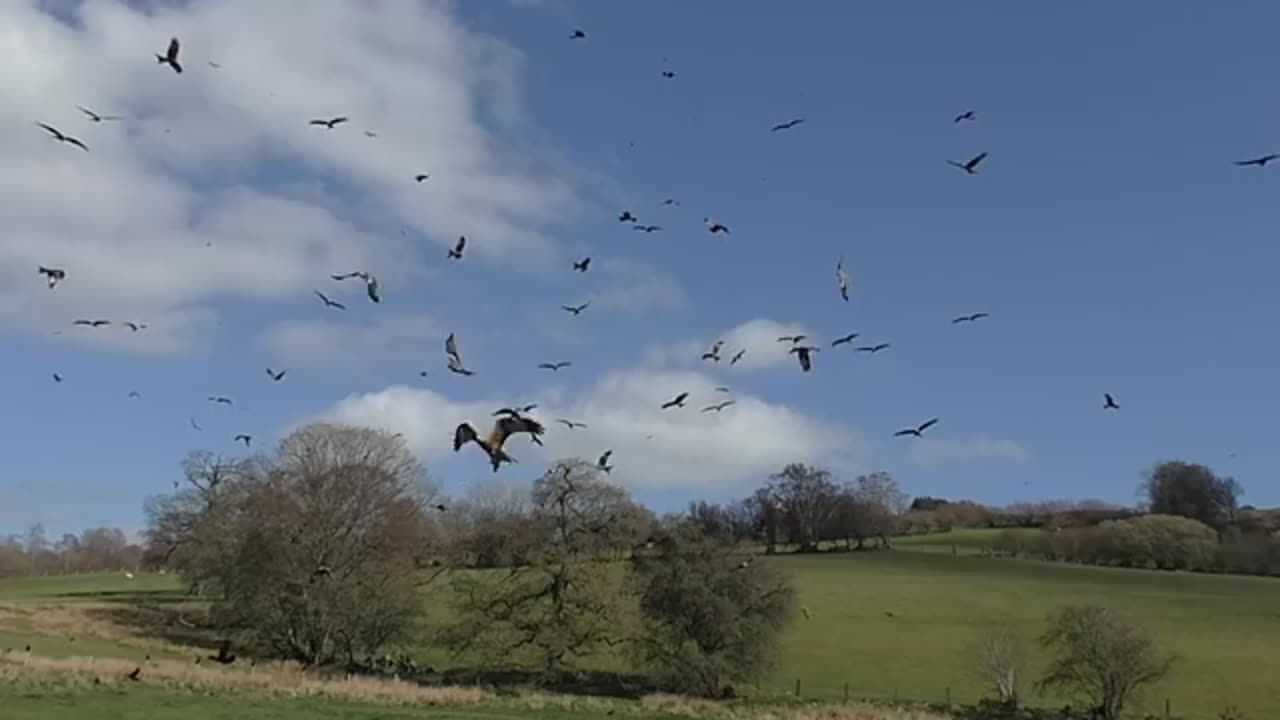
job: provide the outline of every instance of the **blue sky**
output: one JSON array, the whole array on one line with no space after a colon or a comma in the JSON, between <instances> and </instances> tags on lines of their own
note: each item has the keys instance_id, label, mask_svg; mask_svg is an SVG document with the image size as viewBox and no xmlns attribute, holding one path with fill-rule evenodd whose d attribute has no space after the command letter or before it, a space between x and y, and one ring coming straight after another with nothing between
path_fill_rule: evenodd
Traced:
<instances>
[{"instance_id":1,"label":"blue sky","mask_svg":"<svg viewBox=\"0 0 1280 720\"><path fill-rule=\"evenodd\" d=\"M26 33L1 112L12 157L0 201L21 219L0 243L6 398L0 527L140 526L142 498L168 487L187 448L237 453L231 436L246 431L265 449L296 423L322 415L401 428L451 494L490 475L478 452L448 453L449 428L499 404L538 400L552 417L574 414L594 427L573 437L552 429L550 456L614 450L620 480L659 509L742 494L790 459L829 465L843 478L887 468L908 492L1002 502L1075 496L1132 503L1141 471L1163 457L1200 461L1241 481L1252 504L1277 504L1268 402L1277 396L1275 195L1280 167L1235 168L1230 161L1280 151L1279 101L1268 92L1279 9L1261 2L1210 8L1186 3L961 4L947 3L575 3L550 1L327 9L289 31L295 53L269 43L278 12L246 6L171 8L151 16L105 1L76 6L74 30L19 2L0 11L10 33ZM697 360L715 338L758 339L773 323L803 328L824 342L851 331L894 346L875 357L824 347L807 375L790 360L729 369ZM69 319L92 316L152 321L146 332L85 338ZM387 288L380 306L326 275L350 269L373 269ZM179 77L150 61L172 33L184 37L188 71ZM525 483L546 458L520 442L502 477ZM445 373L441 341L454 330L475 379ZM88 156L44 138L32 120L51 122L94 146ZM74 104L127 114L128 133L87 123ZM723 382L741 402L716 418L696 412ZM67 266L69 280L50 292L34 274L35 262ZM694 388L687 418L658 414L657 403ZM851 302L840 302L833 271L842 255L853 278ZM942 419L923 441L889 436L935 415ZM353 122L330 133L305 127L307 119L344 114ZM615 219L624 208L664 231L639 234ZM472 241L463 262L445 262L445 248L461 232ZM324 309L310 293L317 287L349 304L345 316ZM944 163L990 152L973 178ZM40 36L78 61L59 62L36 50ZM553 377L533 366L561 358L575 365ZM706 233L706 215L731 227L728 238ZM990 319L953 327L952 316L981 311ZM557 307L590 300L594 305L575 319ZM1102 392L1116 395L1121 412L1103 413ZM800 116L808 122L779 134L769 127ZM265 367L290 368L284 382L270 383ZM585 254L594 258L586 275L567 267ZM233 396L233 409L205 402L211 394ZM951 118L971 108L977 121L955 125ZM34 192L56 182L66 196ZM778 351L756 344L752 359Z\"/></svg>"}]
</instances>

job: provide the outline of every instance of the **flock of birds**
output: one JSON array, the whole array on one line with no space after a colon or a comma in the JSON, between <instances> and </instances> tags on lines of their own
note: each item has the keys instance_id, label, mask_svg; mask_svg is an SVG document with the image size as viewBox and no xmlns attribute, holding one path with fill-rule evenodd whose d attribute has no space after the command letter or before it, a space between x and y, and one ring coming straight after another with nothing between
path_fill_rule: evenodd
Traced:
<instances>
[{"instance_id":1,"label":"flock of birds","mask_svg":"<svg viewBox=\"0 0 1280 720\"><path fill-rule=\"evenodd\" d=\"M529 415L538 406L526 405L518 408L506 407L494 411L492 428L483 436L468 422L459 423L454 432L453 445L455 453L470 443L483 449L495 473L502 464L517 462L504 448L512 435L527 434L533 444L540 445L547 426ZM806 334L777 337L777 342L789 344L787 353L795 356L802 372L811 372L819 345L805 344ZM356 279L363 281L369 302L381 303L382 288L373 272L358 270L330 275L335 283ZM465 365L453 332L445 340L446 369L463 377L477 374ZM887 341L853 346L860 334L853 331L830 342L831 349L852 345L853 351L874 355L892 347ZM185 72L180 59L181 42L172 37L164 53L155 55L156 61L179 74ZM836 288L842 301L849 302L851 281L842 255L835 265ZM37 122L54 140L89 152L87 143L49 124ZM617 219L638 232L651 233L663 230L661 225L641 222L631 210L622 210ZM44 277L50 291L68 279L64 268L39 266L36 273ZM947 159L947 163L972 177L989 154L982 151L964 162ZM894 435L920 438L940 421L936 416L918 425L897 431ZM307 125L333 131L351 120L347 116L312 119ZM121 116L100 113L79 105L75 106L94 124L119 120ZM663 411L685 409L690 392L682 392L658 406ZM447 260L463 261L468 239L462 235L447 251ZM729 236L730 227L709 217L703 218L708 234ZM718 340L700 358L718 364L726 342ZM72 324L93 329L107 328L115 323L106 319L78 319ZM987 311L955 316L952 325L976 322L991 317ZM1235 162L1236 166L1262 166L1280 157L1278 153ZM317 289L313 291L326 308L344 312L346 306ZM732 398L702 406L702 413L719 413L736 404ZM771 126L770 132L792 131L807 121L801 117ZM537 368L557 372L572 365L570 361L541 362ZM590 301L577 305L561 305L564 311L576 317L588 310ZM591 269L591 256L572 262L572 270L584 274ZM599 457L597 467L606 473L612 470L610 449ZM559 417L555 421L570 430L588 427L585 423ZM974 110L967 110L953 118L956 124L975 121L977 116ZM728 365L738 364L749 350L737 347L728 358ZM266 368L272 382L282 382L288 371ZM130 321L118 324L136 333L147 328L147 324ZM1113 396L1104 394L1104 410L1120 409ZM252 436L245 433L234 435L234 441L250 447ZM210 402L231 406L233 400L224 396L208 396ZM587 35L580 28L571 32L570 39L584 39ZM420 184L431 177L430 173L418 173L413 179ZM679 201L671 197L662 202L663 206L680 206ZM675 78L674 70L662 70L663 78ZM63 382L63 376L54 372L54 382ZM191 417L191 426L198 430L202 427ZM217 62L207 61L212 68L221 68ZM716 392L729 392L727 387L717 387ZM366 130L365 135L376 138L376 133ZM129 397L141 397L135 390Z\"/></svg>"}]
</instances>

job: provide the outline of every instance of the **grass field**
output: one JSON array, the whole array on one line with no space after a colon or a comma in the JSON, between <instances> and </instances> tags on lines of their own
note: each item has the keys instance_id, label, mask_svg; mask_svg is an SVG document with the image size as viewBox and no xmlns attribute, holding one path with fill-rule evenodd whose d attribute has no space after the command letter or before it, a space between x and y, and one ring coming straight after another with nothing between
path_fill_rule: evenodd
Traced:
<instances>
[{"instance_id":1,"label":"grass field","mask_svg":"<svg viewBox=\"0 0 1280 720\"><path fill-rule=\"evenodd\" d=\"M1033 638L1041 631L1046 612L1064 602L1103 601L1146 624L1180 660L1171 678L1148 695L1142 709L1157 712L1168 697L1177 716L1208 719L1230 703L1252 718L1280 717L1280 693L1275 691L1280 658L1274 639L1280 636L1280 582L1273 579L1111 569L981 557L970 554L951 555L950 545L980 546L980 533L898 539L903 551L786 556L769 559L795 574L801 603L810 611L810 620L798 619L788 633L778 671L758 689L763 694L786 694L800 678L802 696L840 699L848 682L851 696L942 702L949 687L955 702L975 701L983 690L970 674L967 648L988 626L1009 623ZM145 575L130 581L118 575L0 581L0 648L33 644L33 652L48 655L93 655L137 658L142 654L183 655L176 647L160 641L133 637L99 620L82 627L74 642L58 636L78 626L71 618L62 633L50 634L48 619L101 605L144 590L162 594L174 587L172 579ZM440 655L425 648L422 655L436 662ZM938 551L905 552L907 544L919 550L944 548ZM278 717L268 714L237 717ZM466 717L506 717L481 714Z\"/></svg>"}]
</instances>

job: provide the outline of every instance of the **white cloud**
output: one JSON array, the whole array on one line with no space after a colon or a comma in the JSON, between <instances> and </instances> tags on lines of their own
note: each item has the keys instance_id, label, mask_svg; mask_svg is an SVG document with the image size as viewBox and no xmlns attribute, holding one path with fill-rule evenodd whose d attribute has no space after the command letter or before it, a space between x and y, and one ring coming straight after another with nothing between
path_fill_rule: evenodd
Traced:
<instances>
[{"instance_id":1,"label":"white cloud","mask_svg":"<svg viewBox=\"0 0 1280 720\"><path fill-rule=\"evenodd\" d=\"M671 277L645 265L614 260L603 263L601 269L604 281L609 286L592 294L592 310L618 310L634 314L646 313L658 310L675 310L686 306L688 299L680 285Z\"/></svg>"},{"instance_id":2,"label":"white cloud","mask_svg":"<svg viewBox=\"0 0 1280 720\"><path fill-rule=\"evenodd\" d=\"M773 368L785 365L797 365L797 360L789 352L792 344L778 341L778 337L801 334L808 335L807 343L813 343L815 339L812 332L800 323L786 323L766 318L754 318L714 336L694 338L647 349L645 359L651 364L662 366L688 366L711 362L700 359L702 354L708 351L715 341L723 340L720 365L731 371L749 372ZM734 365L730 366L729 362L735 353L744 349L746 354ZM821 356L814 359L815 364L821 362Z\"/></svg>"},{"instance_id":3,"label":"white cloud","mask_svg":"<svg viewBox=\"0 0 1280 720\"><path fill-rule=\"evenodd\" d=\"M942 464L981 461L1023 462L1030 459L1031 453L1027 448L1011 440L1005 439L995 439L984 436L956 439L926 437L913 441L907 457L914 463L921 466L933 466Z\"/></svg>"},{"instance_id":4,"label":"white cloud","mask_svg":"<svg viewBox=\"0 0 1280 720\"><path fill-rule=\"evenodd\" d=\"M442 342L446 334L439 323L430 316L422 314L378 314L371 324L357 320L313 320L284 322L269 330L263 337L263 343L273 357L293 365L331 365L367 361L371 358L401 358L414 355L421 356L423 366L438 364L425 356L435 343L435 360L443 356ZM368 302L361 298L355 302Z\"/></svg>"},{"instance_id":5,"label":"white cloud","mask_svg":"<svg viewBox=\"0 0 1280 720\"><path fill-rule=\"evenodd\" d=\"M571 399L556 392L527 398L541 404L533 414L549 426L543 449L532 445L522 435L512 439L507 450L525 466L572 455L594 460L612 448L613 479L631 488L723 488L748 486L791 461L826 462L840 468L858 468L867 451L865 441L858 431L804 415L792 408L747 395L733 397L738 402L721 413L700 413L702 407L732 397L716 391L712 379L698 372L633 370L605 374L593 387ZM431 390L394 386L378 392L348 396L323 416L338 421L380 427L404 433L411 448L427 461L439 460L452 454L451 439L455 425L466 420L483 432L493 410L512 401L507 399L459 403ZM685 409L660 410L660 404L685 391L691 393ZM570 430L554 421L559 417L587 423L589 428ZM480 469L488 470L479 448L464 448Z\"/></svg>"},{"instance_id":6,"label":"white cloud","mask_svg":"<svg viewBox=\"0 0 1280 720\"><path fill-rule=\"evenodd\" d=\"M33 2L0 3L0 44L7 60L0 69L5 95L0 120L10 131L0 134L0 212L6 217L0 255L0 324L43 333L84 314L150 322L150 332L132 337L63 333L102 345L156 352L179 350L214 323L209 302L227 294L259 300L299 296L337 269L368 269L390 282L418 272L398 232L402 226L442 246L466 233L471 256L532 265L546 259L552 243L541 231L579 207L572 170L555 154L525 141L518 84L521 56L502 41L464 29L448 13L449 4L379 1L318 3L301 13L287 3L200 3L144 9L109 0L89 0L76 6L74 24L63 24ZM181 76L153 61L173 34L182 39ZM35 122L47 122L89 144L90 153L53 141ZM35 273L36 265L63 267L69 277L51 292ZM306 125L309 118L348 115L352 121L331 131ZM75 109L78 104L126 119L94 124ZM417 172L431 172L429 182L412 182Z\"/></svg>"}]
</instances>

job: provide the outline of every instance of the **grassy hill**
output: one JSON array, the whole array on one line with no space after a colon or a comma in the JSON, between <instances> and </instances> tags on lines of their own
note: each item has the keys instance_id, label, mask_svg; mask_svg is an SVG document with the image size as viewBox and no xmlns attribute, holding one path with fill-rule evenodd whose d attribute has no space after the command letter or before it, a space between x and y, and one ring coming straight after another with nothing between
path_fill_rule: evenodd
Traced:
<instances>
[{"instance_id":1,"label":"grassy hill","mask_svg":"<svg viewBox=\"0 0 1280 720\"><path fill-rule=\"evenodd\" d=\"M981 557L961 551L953 558L950 545L981 547L983 530L899 540L902 551L786 556L768 559L793 573L810 620L798 619L787 635L778 671L757 689L763 695L790 693L799 677L802 696L840 699L848 682L851 696L943 701L949 687L956 702L977 700L983 690L971 674L967 647L989 626L1008 622L1033 639L1041 630L1046 612L1063 602L1104 601L1146 624L1180 660L1171 678L1147 697L1143 710L1160 711L1167 696L1178 716L1211 718L1227 704L1236 705L1250 717L1280 717L1280 694L1273 692L1277 664L1273 638L1280 636L1280 582L1273 579L1111 569ZM76 655L189 658L193 652L113 624L121 609L134 607L139 597L153 603L181 602L171 578L143 574L132 581L116 575L0 581L0 649L33 643L33 652L53 656ZM443 655L424 647L422 658L439 663ZM906 552L907 546L931 552Z\"/></svg>"}]
</instances>

